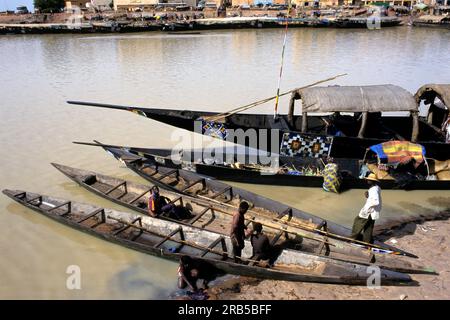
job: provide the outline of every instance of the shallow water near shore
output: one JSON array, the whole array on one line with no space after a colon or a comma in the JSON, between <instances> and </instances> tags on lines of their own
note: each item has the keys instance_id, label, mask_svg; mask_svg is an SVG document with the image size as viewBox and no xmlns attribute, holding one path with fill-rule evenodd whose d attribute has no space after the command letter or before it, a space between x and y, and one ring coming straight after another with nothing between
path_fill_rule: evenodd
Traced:
<instances>
[{"instance_id":1,"label":"shallow water near shore","mask_svg":"<svg viewBox=\"0 0 450 320\"><path fill-rule=\"evenodd\" d=\"M98 36L74 35L24 35L0 37L0 187L33 191L118 209L122 208L82 190L54 169L50 161L100 172L139 182L146 183L100 149L72 144L73 140L86 141L97 139L105 143L152 147L170 147L176 144L170 137L177 129L125 112L66 105L65 100L78 100L153 107L222 111L276 94L283 30L240 30L204 32L200 35L184 36L149 33ZM28 210L0 194L0 298L44 299L65 298L128 298L144 299L167 298L176 290L176 264L126 249L75 231ZM450 83L450 33L442 30L400 27L377 30L293 29L289 31L282 87L284 91L341 73L349 74L329 84L351 85L393 83L414 92L425 83ZM339 195L326 193L319 189L233 184L349 226L364 202L363 190L352 190ZM383 195L383 219L440 212L450 208L450 191L385 191ZM66 289L67 269L71 264L81 267L81 290ZM273 104L267 104L250 112L272 112ZM279 111L287 112L287 100L282 98Z\"/></svg>"}]
</instances>

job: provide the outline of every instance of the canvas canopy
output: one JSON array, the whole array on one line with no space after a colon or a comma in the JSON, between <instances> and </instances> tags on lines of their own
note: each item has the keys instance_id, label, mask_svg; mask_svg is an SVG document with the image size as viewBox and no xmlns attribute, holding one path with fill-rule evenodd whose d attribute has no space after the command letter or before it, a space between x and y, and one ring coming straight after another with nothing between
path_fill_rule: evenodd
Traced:
<instances>
[{"instance_id":1,"label":"canvas canopy","mask_svg":"<svg viewBox=\"0 0 450 320\"><path fill-rule=\"evenodd\" d=\"M351 86L342 86L314 87L303 89L296 92L296 97L302 100L302 112L379 112L418 111L418 104L411 93L404 89L398 86L387 84L389 85Z\"/></svg>"},{"instance_id":2,"label":"canvas canopy","mask_svg":"<svg viewBox=\"0 0 450 320\"><path fill-rule=\"evenodd\" d=\"M428 99L433 99L437 96L446 106L450 108L450 84L428 84L424 85L420 88L419 89L415 95L415 97L418 103L422 100L425 99L430 100Z\"/></svg>"}]
</instances>

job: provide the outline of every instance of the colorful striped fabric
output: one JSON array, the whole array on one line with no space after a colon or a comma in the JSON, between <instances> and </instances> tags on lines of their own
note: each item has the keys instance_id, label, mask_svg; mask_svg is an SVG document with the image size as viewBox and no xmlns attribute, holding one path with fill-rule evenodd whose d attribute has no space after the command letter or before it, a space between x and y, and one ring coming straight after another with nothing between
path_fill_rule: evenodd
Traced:
<instances>
[{"instance_id":1,"label":"colorful striped fabric","mask_svg":"<svg viewBox=\"0 0 450 320\"><path fill-rule=\"evenodd\" d=\"M339 193L340 186L341 182L339 175L339 170L338 165L333 163L328 163L325 167L322 173L324 180L323 185L323 189L326 191L330 192Z\"/></svg>"},{"instance_id":2,"label":"colorful striped fabric","mask_svg":"<svg viewBox=\"0 0 450 320\"><path fill-rule=\"evenodd\" d=\"M425 149L422 145L409 142L405 141L389 141L384 143L383 143L372 146L369 149L377 154L380 163L383 163L391 165L401 164L405 164L409 162L413 159L415 160L414 165L416 168L424 161L425 155Z\"/></svg>"}]
</instances>

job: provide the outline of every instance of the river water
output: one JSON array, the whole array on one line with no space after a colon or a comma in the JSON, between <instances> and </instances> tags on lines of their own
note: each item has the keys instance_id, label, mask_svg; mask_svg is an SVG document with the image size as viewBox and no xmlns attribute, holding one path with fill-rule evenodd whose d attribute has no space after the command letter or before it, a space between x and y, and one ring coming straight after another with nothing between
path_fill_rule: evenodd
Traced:
<instances>
[{"instance_id":1,"label":"river water","mask_svg":"<svg viewBox=\"0 0 450 320\"><path fill-rule=\"evenodd\" d=\"M106 143L151 147L170 147L177 143L170 138L175 128L121 111L69 106L64 102L69 99L152 107L197 109L221 111L274 95L277 83L283 35L282 30L209 31L198 35L172 35L156 33L113 35L70 35L8 36L0 37L0 187L29 190L119 209L121 208L84 191L51 167L50 161L106 173L135 181L144 182L100 149L72 144L73 140L86 141L97 139ZM145 299L166 298L176 290L176 264L129 250L72 230L22 207L0 195L0 298L48 299L59 298L132 298ZM414 92L423 84L431 82L450 83L450 32L441 30L401 27L374 31L362 30L302 29L290 30L287 44L282 89L287 90L341 73L349 74L329 84L353 85L393 83ZM349 191L341 195L328 194L318 189L259 186L239 183L240 186L348 226L364 202L362 190ZM449 191L383 191L383 218L442 211L450 206ZM68 290L66 270L72 264L81 268L81 290ZM273 104L259 107L251 112L272 112ZM284 98L280 105L280 112L286 112L287 102Z\"/></svg>"}]
</instances>

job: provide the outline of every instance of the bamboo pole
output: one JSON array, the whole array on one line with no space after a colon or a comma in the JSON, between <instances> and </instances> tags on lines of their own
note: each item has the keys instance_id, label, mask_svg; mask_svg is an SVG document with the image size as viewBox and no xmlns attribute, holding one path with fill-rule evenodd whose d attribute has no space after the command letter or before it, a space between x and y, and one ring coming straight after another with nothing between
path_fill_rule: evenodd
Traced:
<instances>
[{"instance_id":1,"label":"bamboo pole","mask_svg":"<svg viewBox=\"0 0 450 320\"><path fill-rule=\"evenodd\" d=\"M277 95L271 97L260 100L243 106L233 109L223 113L208 117L204 117L204 120L213 121L217 121L232 115L239 112L244 111L270 101L277 98ZM279 94L279 97L281 97L291 93L295 91L304 89L326 82L331 81L343 76L348 75L345 73L343 74L339 74L333 77L322 80L317 81L308 85L290 90Z\"/></svg>"},{"instance_id":2,"label":"bamboo pole","mask_svg":"<svg viewBox=\"0 0 450 320\"><path fill-rule=\"evenodd\" d=\"M322 242L329 245L335 246L335 245L323 239L319 239L305 235L295 231L286 229L272 225L270 223L262 221L255 216L249 218L245 216L245 220L248 221L258 222L262 225L275 230L280 231L287 232L285 233L297 235L307 239L313 240L318 242ZM217 208L213 208L215 211L220 212L227 215L232 216L233 214L226 211ZM198 205L205 206L207 206L200 203L196 202L195 202ZM285 227L289 227L293 227L288 225Z\"/></svg>"},{"instance_id":3,"label":"bamboo pole","mask_svg":"<svg viewBox=\"0 0 450 320\"><path fill-rule=\"evenodd\" d=\"M278 112L278 108L280 92L281 81L283 72L284 60L285 50L287 41L288 29L288 20L290 16L291 6L292 2L289 0L289 2L286 20L285 27L284 37L282 49L281 59L280 70L277 87L275 102L274 113L274 120L277 116Z\"/></svg>"},{"instance_id":4,"label":"bamboo pole","mask_svg":"<svg viewBox=\"0 0 450 320\"><path fill-rule=\"evenodd\" d=\"M307 230L307 231L316 232L328 237L335 238L342 240L367 246L367 247L374 248L391 251L390 254L402 254L401 252L390 250L392 249L382 247L378 245L365 242L351 238L332 233L326 231L305 226L300 223L296 222L289 221L285 221L280 218L273 217L273 219L287 224L290 226L296 227ZM222 203L224 205L232 207L236 209L239 207L221 202L217 200L208 198L208 197L201 196L201 197ZM255 211L252 212L256 213Z\"/></svg>"}]
</instances>

